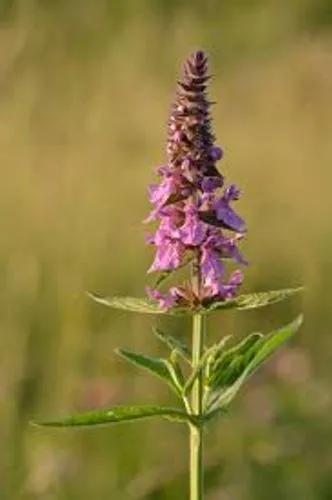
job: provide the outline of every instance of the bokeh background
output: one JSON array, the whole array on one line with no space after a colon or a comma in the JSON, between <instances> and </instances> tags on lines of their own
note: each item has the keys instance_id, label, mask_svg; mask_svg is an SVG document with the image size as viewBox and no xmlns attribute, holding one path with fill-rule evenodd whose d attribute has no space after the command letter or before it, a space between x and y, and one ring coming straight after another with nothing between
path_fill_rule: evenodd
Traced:
<instances>
[{"instance_id":1,"label":"bokeh background","mask_svg":"<svg viewBox=\"0 0 332 500\"><path fill-rule=\"evenodd\" d=\"M76 0L0 0L0 279L0 500L110 500L174 500L187 498L187 429L157 421L92 430L58 431L32 428L28 424L30 417L61 414L124 403L172 402L172 396L154 380L127 366L112 353L118 345L156 354L164 352L150 331L156 319L108 310L89 301L86 290L109 294L141 295L147 282L145 274L153 253L144 243L145 227L140 223L149 210L146 185L154 179L153 167L165 161L165 125L182 61L193 49L204 48L209 52L214 76L211 88L217 137L227 153L222 167L229 180L237 182L245 191L239 207L250 228L244 250L251 263L246 275L245 290L250 291L306 284L307 290L303 298L255 312L223 313L210 319L210 340L233 332L239 337L254 329L265 332L305 310L305 325L298 337L248 384L235 403L231 414L208 431L206 460L208 500L332 500L332 410L331 387L332 364L331 307L332 241L331 225L332 97L332 8L330 0ZM158 326L185 339L188 335L188 322L176 319L161 319Z\"/></svg>"}]
</instances>

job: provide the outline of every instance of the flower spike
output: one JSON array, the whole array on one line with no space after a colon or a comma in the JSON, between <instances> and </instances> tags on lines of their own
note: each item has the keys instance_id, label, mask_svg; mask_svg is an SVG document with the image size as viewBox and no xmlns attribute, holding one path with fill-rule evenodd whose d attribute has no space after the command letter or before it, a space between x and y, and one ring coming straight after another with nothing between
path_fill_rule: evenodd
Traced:
<instances>
[{"instance_id":1,"label":"flower spike","mask_svg":"<svg viewBox=\"0 0 332 500\"><path fill-rule=\"evenodd\" d=\"M223 149L215 144L215 138L212 132L210 112L211 103L207 97L207 85L209 80L207 55L203 52L197 51L184 63L183 76L179 82L168 125L167 154L167 165L158 168L159 184L150 185L149 194L153 209L148 220L157 220L160 225L148 242L156 247L155 259L148 272L174 271L180 267L189 254L193 254L199 263L201 279L200 290L191 290L191 284L173 288L167 293L162 293L158 290L148 289L148 293L151 298L158 301L160 306L165 309L178 306L196 306L233 298L236 294L243 280L242 272L238 270L227 278L224 259L232 259L239 264L246 264L237 247L237 243L247 231L245 221L232 209L232 203L240 197L240 190L233 184L226 186L224 177L215 166L223 157Z\"/></svg>"}]
</instances>

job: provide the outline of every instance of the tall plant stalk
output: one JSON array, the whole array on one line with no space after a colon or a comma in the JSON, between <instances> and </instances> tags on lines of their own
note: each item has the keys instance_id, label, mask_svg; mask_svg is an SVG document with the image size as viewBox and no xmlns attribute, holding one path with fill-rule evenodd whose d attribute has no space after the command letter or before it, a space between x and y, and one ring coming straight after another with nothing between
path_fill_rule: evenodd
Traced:
<instances>
[{"instance_id":1,"label":"tall plant stalk","mask_svg":"<svg viewBox=\"0 0 332 500\"><path fill-rule=\"evenodd\" d=\"M202 373L200 371L192 388L191 399L191 408L194 415L197 417L197 424L190 424L190 500L203 500L204 488L203 444L203 427L201 422L201 418L203 414L203 400L204 382ZM195 371L201 362L204 348L205 324L205 317L201 314L196 314L193 316L192 331L192 369ZM199 264L200 260L200 252L197 250L195 259L192 265L192 289L196 296L200 295L202 278Z\"/></svg>"},{"instance_id":2,"label":"tall plant stalk","mask_svg":"<svg viewBox=\"0 0 332 500\"><path fill-rule=\"evenodd\" d=\"M198 418L198 424L190 424L190 500L203 500L204 482L203 452L204 450L203 445L204 433L201 421L203 413L203 377L200 373L192 389L192 409L194 413ZM201 360L203 352L205 329L205 316L198 314L193 316L192 349L192 365L194 370L197 367Z\"/></svg>"}]
</instances>

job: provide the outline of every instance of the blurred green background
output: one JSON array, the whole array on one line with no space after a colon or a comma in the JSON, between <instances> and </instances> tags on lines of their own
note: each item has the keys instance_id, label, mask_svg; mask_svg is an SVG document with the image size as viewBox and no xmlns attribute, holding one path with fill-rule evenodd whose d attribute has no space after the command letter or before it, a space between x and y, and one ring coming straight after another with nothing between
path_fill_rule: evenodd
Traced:
<instances>
[{"instance_id":1,"label":"blurred green background","mask_svg":"<svg viewBox=\"0 0 332 500\"><path fill-rule=\"evenodd\" d=\"M204 48L210 55L214 77L211 88L217 137L227 153L222 167L228 179L239 184L245 192L239 207L247 219L250 231L243 250L252 264L246 274L245 291L306 284L305 297L256 312L218 314L210 320L210 340L235 332L239 337L253 329L265 331L293 318L301 308L305 310L305 326L295 340L250 382L233 406L233 412L207 434L207 500L332 500L332 409L331 386L332 364L331 307L332 235L331 229L332 93L332 6L330 0L66 0L0 0L0 228L0 445L0 500L90 500L174 500L187 498L187 429L159 421L93 430L61 431L30 428L27 421L33 416L55 415L123 403L173 402L167 390L112 355L114 347L123 346L156 354L164 351L150 332L155 319L108 310L88 301L85 290L109 294L141 295L147 282L145 273L153 254L144 244L145 227L140 223L149 210L145 188L154 178L153 167L165 161L165 125L182 61L193 49ZM162 319L158 324L175 335L187 338L189 323L176 319Z\"/></svg>"}]
</instances>

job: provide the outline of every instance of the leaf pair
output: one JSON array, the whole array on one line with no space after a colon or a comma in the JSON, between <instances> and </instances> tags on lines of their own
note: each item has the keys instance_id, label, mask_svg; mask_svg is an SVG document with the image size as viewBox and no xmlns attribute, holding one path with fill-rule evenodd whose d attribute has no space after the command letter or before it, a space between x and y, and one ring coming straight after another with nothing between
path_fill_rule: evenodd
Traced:
<instances>
[{"instance_id":1,"label":"leaf pair","mask_svg":"<svg viewBox=\"0 0 332 500\"><path fill-rule=\"evenodd\" d=\"M78 426L90 426L124 422L154 417L160 417L179 422L185 422L197 425L206 423L226 409L244 383L256 369L260 366L279 348L295 334L302 322L302 314L295 321L265 336L257 333L252 334L231 348L226 349L227 338L222 339L219 343L206 350L199 365L191 373L186 382L181 378L182 374L175 360L151 357L121 349L117 352L129 361L164 380L179 396L184 397L191 389L194 382L199 374L203 372L205 385L205 409L203 417L199 419L189 411L173 408L147 405L131 406L121 406L101 411L91 412L46 422L36 422L37 425L57 427ZM180 351L188 361L188 349L173 338L158 332L159 337L171 348L173 354Z\"/></svg>"},{"instance_id":2,"label":"leaf pair","mask_svg":"<svg viewBox=\"0 0 332 500\"><path fill-rule=\"evenodd\" d=\"M88 295L97 302L112 308L140 313L155 314L183 315L202 314L208 314L218 310L231 309L246 310L260 308L283 300L301 291L302 287L279 290L239 295L237 298L223 301L215 302L205 307L201 307L196 310L185 308L176 307L169 310L160 309L158 305L154 302L144 298L122 297L100 297L93 294Z\"/></svg>"}]
</instances>

